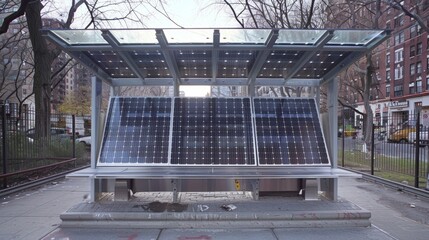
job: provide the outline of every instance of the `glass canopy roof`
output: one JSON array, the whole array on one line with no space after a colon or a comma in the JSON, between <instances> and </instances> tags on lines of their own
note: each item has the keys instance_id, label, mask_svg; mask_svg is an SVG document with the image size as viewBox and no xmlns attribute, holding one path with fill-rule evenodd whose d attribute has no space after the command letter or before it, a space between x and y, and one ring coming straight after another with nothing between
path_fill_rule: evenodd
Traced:
<instances>
[{"instance_id":1,"label":"glass canopy roof","mask_svg":"<svg viewBox=\"0 0 429 240\"><path fill-rule=\"evenodd\" d=\"M272 86L295 85L318 85L333 78L343 69L361 57L366 52L375 47L388 37L389 32L382 30L352 30L266 29L108 29L102 30L44 30L45 35L70 55L93 70L94 74L113 85L171 85L175 84L188 85L267 85Z\"/></svg>"}]
</instances>

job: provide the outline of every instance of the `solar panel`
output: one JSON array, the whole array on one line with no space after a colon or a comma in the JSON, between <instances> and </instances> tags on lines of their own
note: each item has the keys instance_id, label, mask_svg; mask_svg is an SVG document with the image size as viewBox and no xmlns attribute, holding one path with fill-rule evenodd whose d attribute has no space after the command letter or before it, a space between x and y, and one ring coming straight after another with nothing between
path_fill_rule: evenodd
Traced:
<instances>
[{"instance_id":1,"label":"solar panel","mask_svg":"<svg viewBox=\"0 0 429 240\"><path fill-rule=\"evenodd\" d=\"M172 142L171 163L181 165L256 165L255 157L250 98L175 98L174 109L173 134Z\"/></svg>"},{"instance_id":2,"label":"solar panel","mask_svg":"<svg viewBox=\"0 0 429 240\"><path fill-rule=\"evenodd\" d=\"M101 165L122 165L161 164L168 163L169 149L169 139L172 99L170 98L156 98L146 97L142 98L122 97L115 97L110 99L110 104L98 163Z\"/></svg>"},{"instance_id":3,"label":"solar panel","mask_svg":"<svg viewBox=\"0 0 429 240\"><path fill-rule=\"evenodd\" d=\"M266 98L254 98L254 105L255 119L259 165L328 165L330 164L325 144L319 119L318 113L314 99L274 98L270 99Z\"/></svg>"}]
</instances>

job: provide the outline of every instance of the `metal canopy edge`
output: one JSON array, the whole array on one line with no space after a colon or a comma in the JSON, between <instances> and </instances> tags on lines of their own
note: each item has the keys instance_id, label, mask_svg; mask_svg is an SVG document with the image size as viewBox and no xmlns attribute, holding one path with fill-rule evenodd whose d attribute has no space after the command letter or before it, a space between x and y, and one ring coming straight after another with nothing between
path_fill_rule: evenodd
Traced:
<instances>
[{"instance_id":1,"label":"metal canopy edge","mask_svg":"<svg viewBox=\"0 0 429 240\"><path fill-rule=\"evenodd\" d=\"M176 85L212 85L216 86L229 85L270 86L316 86L329 82L340 72L390 36L390 30L298 29L105 29L101 30L42 30L44 35L67 53L92 70L96 76L113 86ZM108 67L109 57L113 54L122 61L115 69ZM165 66L162 70L158 66Z\"/></svg>"}]
</instances>

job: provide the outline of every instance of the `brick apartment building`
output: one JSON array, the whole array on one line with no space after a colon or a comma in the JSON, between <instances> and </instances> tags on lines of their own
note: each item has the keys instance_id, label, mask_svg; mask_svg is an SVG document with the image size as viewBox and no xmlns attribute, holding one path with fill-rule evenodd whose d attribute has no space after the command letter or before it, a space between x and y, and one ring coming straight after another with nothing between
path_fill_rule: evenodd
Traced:
<instances>
[{"instance_id":1,"label":"brick apartment building","mask_svg":"<svg viewBox=\"0 0 429 240\"><path fill-rule=\"evenodd\" d=\"M387 5L383 6L385 11L382 22L380 27L392 30L391 37L379 47L375 51L375 62L378 70L376 75L377 81L377 86L373 90L370 98L371 102L371 106L374 114L374 122L383 126L400 124L406 121L413 121L415 111L417 107L422 107L421 119L423 124L429 126L429 36L427 32L423 31L416 21L405 15L402 11L393 9ZM417 10L414 0L406 0L401 3L413 11L418 11L420 16L428 23L429 21L429 4L421 4ZM363 111L363 103L358 100L356 102L358 110ZM394 119L395 123L387 119Z\"/></svg>"}]
</instances>

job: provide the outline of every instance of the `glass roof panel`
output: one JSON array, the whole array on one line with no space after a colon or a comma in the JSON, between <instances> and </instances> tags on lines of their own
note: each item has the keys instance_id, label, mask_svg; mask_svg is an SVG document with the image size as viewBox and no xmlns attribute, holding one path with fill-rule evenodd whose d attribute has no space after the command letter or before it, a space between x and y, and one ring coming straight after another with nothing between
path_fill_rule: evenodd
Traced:
<instances>
[{"instance_id":1,"label":"glass roof panel","mask_svg":"<svg viewBox=\"0 0 429 240\"><path fill-rule=\"evenodd\" d=\"M276 42L276 44L310 44L314 45L318 40L326 31L327 30L308 30L288 29L280 29L278 38Z\"/></svg>"},{"instance_id":2,"label":"glass roof panel","mask_svg":"<svg viewBox=\"0 0 429 240\"><path fill-rule=\"evenodd\" d=\"M334 37L326 44L331 45L349 45L364 46L368 44L370 42L376 37L383 33L383 31L377 30L336 30L334 33Z\"/></svg>"},{"instance_id":3,"label":"glass roof panel","mask_svg":"<svg viewBox=\"0 0 429 240\"><path fill-rule=\"evenodd\" d=\"M221 29L220 32L220 43L246 44L264 44L266 41L271 31L270 29Z\"/></svg>"},{"instance_id":4,"label":"glass roof panel","mask_svg":"<svg viewBox=\"0 0 429 240\"><path fill-rule=\"evenodd\" d=\"M108 44L106 40L102 37L101 32L100 30L52 30L53 33L70 45L89 44Z\"/></svg>"},{"instance_id":5,"label":"glass roof panel","mask_svg":"<svg viewBox=\"0 0 429 240\"><path fill-rule=\"evenodd\" d=\"M155 30L147 29L129 29L131 30L126 29L122 29L120 30L109 30L112 34L120 44L158 44L158 41L156 37L156 32Z\"/></svg>"},{"instance_id":6,"label":"glass roof panel","mask_svg":"<svg viewBox=\"0 0 429 240\"><path fill-rule=\"evenodd\" d=\"M214 30L212 29L165 29L163 30L169 44L184 44L182 43L191 44L199 43L206 44L212 44L213 42L213 34Z\"/></svg>"}]
</instances>

